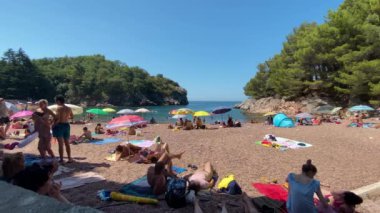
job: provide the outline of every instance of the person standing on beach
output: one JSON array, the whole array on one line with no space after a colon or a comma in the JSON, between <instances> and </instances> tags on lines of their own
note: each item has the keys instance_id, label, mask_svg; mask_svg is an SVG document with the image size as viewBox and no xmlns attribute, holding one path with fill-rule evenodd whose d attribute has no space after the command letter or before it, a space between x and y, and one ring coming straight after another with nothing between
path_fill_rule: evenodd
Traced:
<instances>
[{"instance_id":1,"label":"person standing on beach","mask_svg":"<svg viewBox=\"0 0 380 213\"><path fill-rule=\"evenodd\" d=\"M51 116L55 117L55 115L51 110L47 108L48 104L47 100L42 100L38 101L39 107L34 114L33 112L32 119L34 120L35 126L36 131L38 131L39 142L38 145L38 149L43 160L46 156L46 152L53 158L55 158L54 154L51 148L51 138L52 138L50 130L51 128L51 124L49 120L50 115Z\"/></svg>"},{"instance_id":2,"label":"person standing on beach","mask_svg":"<svg viewBox=\"0 0 380 213\"><path fill-rule=\"evenodd\" d=\"M65 145L66 150L68 157L68 161L69 163L74 162L71 156L71 151L69 142L70 134L70 127L69 120L73 118L73 114L71 109L65 105L65 101L63 96L59 95L55 99L58 106L56 113L52 130L53 132L53 137L56 137L59 144L59 149L60 163L64 163L63 156L63 146Z\"/></svg>"},{"instance_id":3,"label":"person standing on beach","mask_svg":"<svg viewBox=\"0 0 380 213\"><path fill-rule=\"evenodd\" d=\"M5 135L8 130L10 126L9 110L8 109L6 106L5 101L3 98L0 98L0 125L6 125L5 130L4 128Z\"/></svg>"}]
</instances>

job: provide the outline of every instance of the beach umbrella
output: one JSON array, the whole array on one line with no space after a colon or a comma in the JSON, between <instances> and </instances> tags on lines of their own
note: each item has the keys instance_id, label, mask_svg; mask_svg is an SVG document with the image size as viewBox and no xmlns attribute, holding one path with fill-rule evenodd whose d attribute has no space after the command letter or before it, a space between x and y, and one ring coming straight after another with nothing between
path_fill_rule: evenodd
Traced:
<instances>
[{"instance_id":1,"label":"beach umbrella","mask_svg":"<svg viewBox=\"0 0 380 213\"><path fill-rule=\"evenodd\" d=\"M193 114L193 111L191 109L187 108L183 108L176 110L175 114L186 115Z\"/></svg>"},{"instance_id":2,"label":"beach umbrella","mask_svg":"<svg viewBox=\"0 0 380 213\"><path fill-rule=\"evenodd\" d=\"M111 108L104 108L103 111L109 113L113 113L117 111Z\"/></svg>"},{"instance_id":3,"label":"beach umbrella","mask_svg":"<svg viewBox=\"0 0 380 213\"><path fill-rule=\"evenodd\" d=\"M74 115L79 115L83 113L83 108L79 106L71 104L65 104L65 106L69 107L72 111ZM55 105L48 106L48 109L53 110L51 111L56 112L58 108L58 105L54 104Z\"/></svg>"},{"instance_id":4,"label":"beach umbrella","mask_svg":"<svg viewBox=\"0 0 380 213\"><path fill-rule=\"evenodd\" d=\"M272 112L268 112L263 115L264 117L268 116L272 116L278 114L276 112L270 111Z\"/></svg>"},{"instance_id":5,"label":"beach umbrella","mask_svg":"<svg viewBox=\"0 0 380 213\"><path fill-rule=\"evenodd\" d=\"M10 117L10 119L19 118L28 117L32 115L33 113L33 112L28 110L25 110L17 112Z\"/></svg>"},{"instance_id":6,"label":"beach umbrella","mask_svg":"<svg viewBox=\"0 0 380 213\"><path fill-rule=\"evenodd\" d=\"M109 114L101 109L95 108L91 109L90 109L86 111L88 113L98 115L105 115Z\"/></svg>"},{"instance_id":7,"label":"beach umbrella","mask_svg":"<svg viewBox=\"0 0 380 213\"><path fill-rule=\"evenodd\" d=\"M198 111L194 113L193 116L200 117L206 116L210 116L210 114L208 112L204 111Z\"/></svg>"},{"instance_id":8,"label":"beach umbrella","mask_svg":"<svg viewBox=\"0 0 380 213\"><path fill-rule=\"evenodd\" d=\"M342 109L342 107L337 107L333 109L332 109L330 113L332 114L336 114L338 111Z\"/></svg>"},{"instance_id":9,"label":"beach umbrella","mask_svg":"<svg viewBox=\"0 0 380 213\"><path fill-rule=\"evenodd\" d=\"M134 111L137 113L148 113L151 111L145 108L140 108Z\"/></svg>"},{"instance_id":10,"label":"beach umbrella","mask_svg":"<svg viewBox=\"0 0 380 213\"><path fill-rule=\"evenodd\" d=\"M11 111L14 113L19 111L16 105L9 102L5 102L6 107Z\"/></svg>"},{"instance_id":11,"label":"beach umbrella","mask_svg":"<svg viewBox=\"0 0 380 213\"><path fill-rule=\"evenodd\" d=\"M182 115L178 114L171 117L173 119L178 119L187 117L187 115Z\"/></svg>"},{"instance_id":12,"label":"beach umbrella","mask_svg":"<svg viewBox=\"0 0 380 213\"><path fill-rule=\"evenodd\" d=\"M131 114L135 114L135 111L134 111L130 109L123 109L119 111L118 110L117 114L122 114L126 115Z\"/></svg>"},{"instance_id":13,"label":"beach umbrella","mask_svg":"<svg viewBox=\"0 0 380 213\"><path fill-rule=\"evenodd\" d=\"M171 112L170 110L168 114L171 115L176 115L177 111L178 110L171 110Z\"/></svg>"},{"instance_id":14,"label":"beach umbrella","mask_svg":"<svg viewBox=\"0 0 380 213\"><path fill-rule=\"evenodd\" d=\"M358 111L372 111L375 109L371 107L366 105L356 105L358 106L354 106L350 108L349 107L349 111L353 112Z\"/></svg>"},{"instance_id":15,"label":"beach umbrella","mask_svg":"<svg viewBox=\"0 0 380 213\"><path fill-rule=\"evenodd\" d=\"M311 114L307 113L302 113L298 114L294 117L299 118L312 118L313 116Z\"/></svg>"},{"instance_id":16,"label":"beach umbrella","mask_svg":"<svg viewBox=\"0 0 380 213\"><path fill-rule=\"evenodd\" d=\"M231 108L227 107L217 107L219 108L215 108L212 112L214 114L223 114L227 112L231 111Z\"/></svg>"},{"instance_id":17,"label":"beach umbrella","mask_svg":"<svg viewBox=\"0 0 380 213\"><path fill-rule=\"evenodd\" d=\"M147 120L146 122L142 117L135 115L125 115L113 119L109 122L107 123L106 128L110 129L115 128L127 127L144 124L147 124Z\"/></svg>"}]
</instances>

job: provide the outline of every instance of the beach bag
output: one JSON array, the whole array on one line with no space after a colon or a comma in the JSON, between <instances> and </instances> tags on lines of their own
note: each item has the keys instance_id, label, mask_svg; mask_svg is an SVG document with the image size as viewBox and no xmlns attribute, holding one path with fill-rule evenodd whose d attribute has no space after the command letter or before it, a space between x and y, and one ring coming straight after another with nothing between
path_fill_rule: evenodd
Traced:
<instances>
[{"instance_id":1,"label":"beach bag","mask_svg":"<svg viewBox=\"0 0 380 213\"><path fill-rule=\"evenodd\" d=\"M237 184L236 180L231 181L228 185L227 188L223 188L219 190L220 193L224 193L232 195L238 195L242 194L242 190L238 183Z\"/></svg>"},{"instance_id":2,"label":"beach bag","mask_svg":"<svg viewBox=\"0 0 380 213\"><path fill-rule=\"evenodd\" d=\"M187 185L187 181L185 179L181 178L173 178L168 181L167 185L167 189L165 195L165 199L168 205L169 206L173 208L180 208L186 206L186 196L188 193L186 189Z\"/></svg>"}]
</instances>

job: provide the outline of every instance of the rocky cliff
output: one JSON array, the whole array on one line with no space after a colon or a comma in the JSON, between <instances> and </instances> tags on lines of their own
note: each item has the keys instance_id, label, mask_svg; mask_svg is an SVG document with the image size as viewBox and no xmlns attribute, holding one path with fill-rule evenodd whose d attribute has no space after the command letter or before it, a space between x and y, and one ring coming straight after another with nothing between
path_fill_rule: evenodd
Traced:
<instances>
[{"instance_id":1,"label":"rocky cliff","mask_svg":"<svg viewBox=\"0 0 380 213\"><path fill-rule=\"evenodd\" d=\"M262 98L257 100L253 99L248 99L234 107L244 110L249 113L265 113L273 111L276 112L283 112L289 115L294 115L300 112L315 112L318 107L329 104L330 105L334 105L330 100L322 99L317 97L309 98L301 98L297 100L293 101L288 101L284 99L281 99L270 97L266 98Z\"/></svg>"}]
</instances>

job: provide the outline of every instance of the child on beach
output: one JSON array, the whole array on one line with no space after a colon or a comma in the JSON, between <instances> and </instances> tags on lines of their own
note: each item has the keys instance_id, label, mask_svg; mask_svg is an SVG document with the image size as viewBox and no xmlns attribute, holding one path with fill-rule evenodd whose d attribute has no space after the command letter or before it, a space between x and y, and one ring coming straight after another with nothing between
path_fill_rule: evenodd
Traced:
<instances>
[{"instance_id":1,"label":"child on beach","mask_svg":"<svg viewBox=\"0 0 380 213\"><path fill-rule=\"evenodd\" d=\"M311 160L307 160L306 164L302 165L302 171L300 174L290 173L287 178L286 182L287 181L289 185L289 189L287 206L288 212L317 212L317 209L314 204L314 193L316 193L322 205L322 208L327 208L328 206L327 201L322 194L320 186L320 182L314 178L317 172L317 168L312 164Z\"/></svg>"},{"instance_id":2,"label":"child on beach","mask_svg":"<svg viewBox=\"0 0 380 213\"><path fill-rule=\"evenodd\" d=\"M98 134L104 134L105 133L104 129L99 122L95 128L95 133Z\"/></svg>"},{"instance_id":3,"label":"child on beach","mask_svg":"<svg viewBox=\"0 0 380 213\"><path fill-rule=\"evenodd\" d=\"M87 142L91 142L89 141L94 140L94 137L93 139L92 134L90 130L89 131L87 127L84 127L83 130L83 134L81 135L75 140L72 142L75 144Z\"/></svg>"},{"instance_id":4,"label":"child on beach","mask_svg":"<svg viewBox=\"0 0 380 213\"><path fill-rule=\"evenodd\" d=\"M331 193L332 197L331 207L330 205L328 211L324 210L319 204L318 207L319 212L323 212L342 213L355 213L356 206L362 203L363 199L359 196L352 192L348 191L337 191Z\"/></svg>"}]
</instances>

